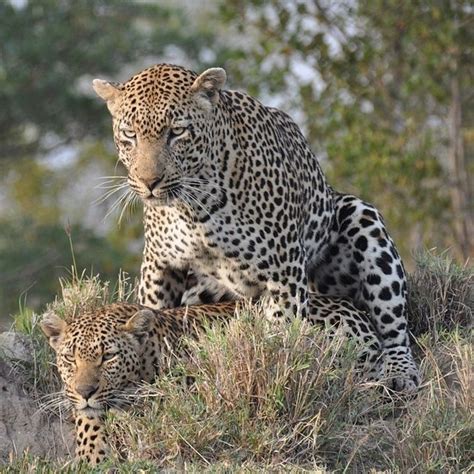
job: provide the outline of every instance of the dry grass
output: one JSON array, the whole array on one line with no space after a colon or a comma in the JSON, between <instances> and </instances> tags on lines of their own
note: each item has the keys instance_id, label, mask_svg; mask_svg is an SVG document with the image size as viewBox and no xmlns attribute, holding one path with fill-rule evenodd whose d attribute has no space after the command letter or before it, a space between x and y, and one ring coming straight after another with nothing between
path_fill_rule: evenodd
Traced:
<instances>
[{"instance_id":1,"label":"dry grass","mask_svg":"<svg viewBox=\"0 0 474 474\"><path fill-rule=\"evenodd\" d=\"M416 337L424 383L417 397L410 400L391 400L380 388L357 380L353 365L355 348L341 338L328 339L317 329L298 321L287 327L271 325L262 318L258 309L244 311L225 328L209 328L199 342L190 341L190 358L185 361L177 361L175 368L156 383L142 388L140 403L133 412L109 414L108 425L114 442L116 458L97 472L106 472L113 466L120 472L151 472L162 467L173 471L208 472L328 471L333 472L468 472L474 470L473 375L474 361L472 331L472 269L458 267L444 259L427 255L423 257L416 272L411 276L411 328ZM97 278L83 278L71 285L64 285L63 296L54 303L54 309L66 318L114 299L113 292L104 287ZM27 457L13 461L8 472L57 472L62 466ZM49 374L36 372L36 386L49 387L47 380L52 372L48 366ZM181 383L183 373L194 376L196 382L190 391ZM124 455L129 458L125 463L117 460ZM122 289L122 299L131 291Z\"/></svg>"},{"instance_id":2,"label":"dry grass","mask_svg":"<svg viewBox=\"0 0 474 474\"><path fill-rule=\"evenodd\" d=\"M297 467L310 470L321 469L340 472L365 472L373 469L403 472L458 472L470 468L474 432L472 422L473 393L472 387L474 360L471 339L460 331L438 334L434 340L427 335L420 342L425 383L417 398L410 400L391 400L377 388L357 381L352 364L353 352L342 339L329 340L316 330L298 322L286 328L269 326L256 312L241 315L226 328L213 328L197 343L192 343L191 358L181 369L195 377L195 385L190 392L170 376L147 388L149 397L138 411L113 415L108 422L119 452L131 461L146 459L163 468L181 469L190 464L207 470L216 465L233 465L237 462L268 470Z\"/></svg>"},{"instance_id":3,"label":"dry grass","mask_svg":"<svg viewBox=\"0 0 474 474\"><path fill-rule=\"evenodd\" d=\"M145 404L144 416L137 417L133 413L121 414L113 418L111 425L120 446L125 446L128 459L134 459L139 451L141 458L151 459L164 467L173 467L175 463L190 461L210 465L216 462L237 460L277 467L288 464L304 463L316 468L322 461L321 453L331 441L331 425L346 422L353 423L360 418L362 405L366 402L359 394L374 387L365 387L354 380L353 353L341 337L330 340L315 328L296 320L290 327L271 326L257 310L242 313L226 327L210 328L199 342L190 341L191 355L179 372L183 372L196 378L192 390L188 390L170 375L147 389L151 402Z\"/></svg>"},{"instance_id":4,"label":"dry grass","mask_svg":"<svg viewBox=\"0 0 474 474\"><path fill-rule=\"evenodd\" d=\"M474 273L473 268L467 265L461 266L450 259L445 255L425 252L415 255L416 269L409 277L409 324L412 334L417 337L426 332L434 335L443 329L451 330L459 325L463 327L472 327L474 307Z\"/></svg>"}]
</instances>

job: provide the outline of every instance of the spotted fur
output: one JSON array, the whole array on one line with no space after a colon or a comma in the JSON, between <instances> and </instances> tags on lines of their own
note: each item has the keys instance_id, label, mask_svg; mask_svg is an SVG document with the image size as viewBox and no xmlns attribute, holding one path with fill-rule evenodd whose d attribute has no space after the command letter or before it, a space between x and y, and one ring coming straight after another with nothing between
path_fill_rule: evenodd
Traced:
<instances>
[{"instance_id":1,"label":"spotted fur","mask_svg":"<svg viewBox=\"0 0 474 474\"><path fill-rule=\"evenodd\" d=\"M127 168L130 187L144 202L145 243L139 293L139 303L154 308L177 307L188 287L188 274L192 272L213 282L241 298L267 296L269 315L289 317L307 316L308 290L313 289L327 295L351 298L359 308L368 310L385 349L405 351L409 362L400 372L396 385L402 390L415 390L419 382L418 372L411 357L406 322L406 278L401 260L377 209L355 197L337 193L327 184L319 164L299 128L284 112L266 106L243 92L224 90L226 75L221 68L209 69L200 75L178 66L161 64L142 71L123 84L94 80L94 89L106 101L113 118L114 136L120 159ZM398 371L401 362L396 357L393 362Z\"/></svg>"},{"instance_id":2,"label":"spotted fur","mask_svg":"<svg viewBox=\"0 0 474 474\"><path fill-rule=\"evenodd\" d=\"M64 385L64 391L74 410L76 430L76 459L94 465L100 463L108 456L107 437L104 429L103 416L108 409L123 409L134 399L129 396L134 392L139 381L151 382L168 368L170 356L183 355L185 349L180 342L183 335L197 336L207 322L224 321L235 315L237 301L217 304L185 307L160 310L152 310L136 304L122 303L105 306L95 311L84 314L67 323L54 314L47 314L41 322L41 326L56 354L57 366ZM357 309L348 300L311 295L308 318L313 324L325 324L331 333L337 329L357 343L359 350L358 370L364 378L375 380L385 378L384 369L383 351L375 329L367 314Z\"/></svg>"},{"instance_id":3,"label":"spotted fur","mask_svg":"<svg viewBox=\"0 0 474 474\"><path fill-rule=\"evenodd\" d=\"M99 464L105 460L109 451L104 421L103 417L100 413L77 411L75 417L75 434L76 440L75 457L78 462L82 462L94 466Z\"/></svg>"}]
</instances>

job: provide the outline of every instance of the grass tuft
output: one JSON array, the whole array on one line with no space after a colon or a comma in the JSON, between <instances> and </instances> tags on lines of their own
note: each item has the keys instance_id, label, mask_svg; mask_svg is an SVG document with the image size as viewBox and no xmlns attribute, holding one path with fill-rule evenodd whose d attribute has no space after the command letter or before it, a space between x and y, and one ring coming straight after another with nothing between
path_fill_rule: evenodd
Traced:
<instances>
[{"instance_id":1,"label":"grass tuft","mask_svg":"<svg viewBox=\"0 0 474 474\"><path fill-rule=\"evenodd\" d=\"M432 252L424 252L416 254L415 258L417 265L415 270L409 277L409 324L412 334L417 337L425 333L435 334L441 329L452 330L457 326L472 327L474 308L474 270L466 264L462 266L450 259L444 254L437 255Z\"/></svg>"}]
</instances>

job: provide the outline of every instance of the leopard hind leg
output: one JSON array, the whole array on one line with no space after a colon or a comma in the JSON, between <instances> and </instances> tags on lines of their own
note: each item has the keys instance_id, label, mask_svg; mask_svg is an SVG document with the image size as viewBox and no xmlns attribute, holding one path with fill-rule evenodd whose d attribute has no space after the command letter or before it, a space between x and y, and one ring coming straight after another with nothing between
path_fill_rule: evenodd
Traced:
<instances>
[{"instance_id":1,"label":"leopard hind leg","mask_svg":"<svg viewBox=\"0 0 474 474\"><path fill-rule=\"evenodd\" d=\"M308 274L310 288L323 295L349 298L359 308L367 311L378 334L385 354L385 362L387 374L392 374L393 390L411 392L417 389L420 382L420 376L411 352L406 318L407 308L407 287L405 271L401 259L377 209L353 195L335 194L335 212L329 241L322 255L316 256L310 264Z\"/></svg>"},{"instance_id":2,"label":"leopard hind leg","mask_svg":"<svg viewBox=\"0 0 474 474\"><path fill-rule=\"evenodd\" d=\"M350 340L355 342L357 349L357 357L356 370L365 380L372 381L380 381L383 377L382 346L374 326L370 318L367 313L357 308L348 299L321 296L314 293L310 293L308 305L308 321L313 324L324 325L332 333L339 331Z\"/></svg>"}]
</instances>

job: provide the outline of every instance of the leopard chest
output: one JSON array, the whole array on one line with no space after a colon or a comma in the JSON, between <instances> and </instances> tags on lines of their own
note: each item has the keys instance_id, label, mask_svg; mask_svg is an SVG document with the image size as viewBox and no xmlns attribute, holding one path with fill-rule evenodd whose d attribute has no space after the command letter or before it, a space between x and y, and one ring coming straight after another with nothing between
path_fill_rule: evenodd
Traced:
<instances>
[{"instance_id":1,"label":"leopard chest","mask_svg":"<svg viewBox=\"0 0 474 474\"><path fill-rule=\"evenodd\" d=\"M160 261L168 261L176 267L183 266L188 264L201 254L205 245L202 238L202 232L199 226L193 218L175 207L167 206L145 209L144 217L145 237L145 252L153 255Z\"/></svg>"}]
</instances>

